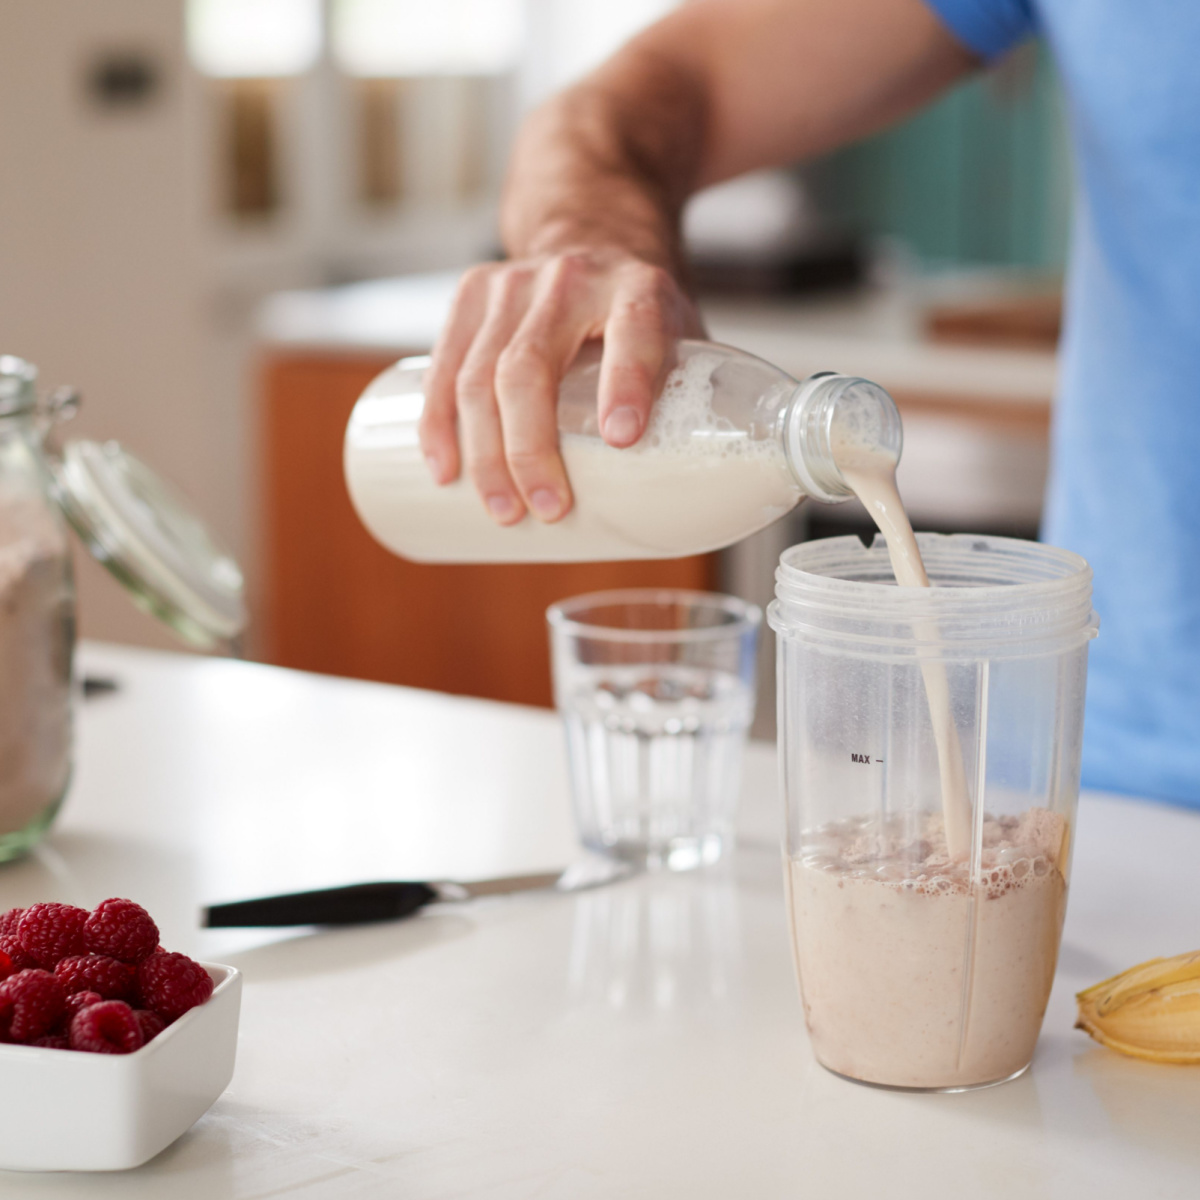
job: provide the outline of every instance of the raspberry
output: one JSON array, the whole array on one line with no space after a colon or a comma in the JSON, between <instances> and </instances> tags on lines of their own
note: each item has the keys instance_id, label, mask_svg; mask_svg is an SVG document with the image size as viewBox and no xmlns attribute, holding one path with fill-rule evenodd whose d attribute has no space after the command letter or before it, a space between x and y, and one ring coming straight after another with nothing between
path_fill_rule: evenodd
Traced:
<instances>
[{"instance_id":1,"label":"raspberry","mask_svg":"<svg viewBox=\"0 0 1200 1200\"><path fill-rule=\"evenodd\" d=\"M135 1009L133 1015L137 1018L143 1037L143 1044L148 1043L166 1028L167 1024L161 1016L153 1011L144 1009Z\"/></svg>"},{"instance_id":2,"label":"raspberry","mask_svg":"<svg viewBox=\"0 0 1200 1200\"><path fill-rule=\"evenodd\" d=\"M13 963L12 958L5 952L0 949L0 979L5 978L16 972L17 968Z\"/></svg>"},{"instance_id":3,"label":"raspberry","mask_svg":"<svg viewBox=\"0 0 1200 1200\"><path fill-rule=\"evenodd\" d=\"M61 984L50 972L36 969L26 969L0 982L0 1040L16 1042L28 1042L51 1032L65 1012L65 996Z\"/></svg>"},{"instance_id":4,"label":"raspberry","mask_svg":"<svg viewBox=\"0 0 1200 1200\"><path fill-rule=\"evenodd\" d=\"M100 903L87 919L84 929L84 936L87 949L95 953L108 956L129 963L137 963L149 957L158 947L159 932L156 924L145 909L131 900L111 898Z\"/></svg>"},{"instance_id":5,"label":"raspberry","mask_svg":"<svg viewBox=\"0 0 1200 1200\"><path fill-rule=\"evenodd\" d=\"M39 903L29 907L19 920L17 936L20 946L43 967L53 969L60 959L84 952L83 927L89 915L86 910L69 905L54 903Z\"/></svg>"},{"instance_id":6,"label":"raspberry","mask_svg":"<svg viewBox=\"0 0 1200 1200\"><path fill-rule=\"evenodd\" d=\"M170 1023L192 1008L207 1001L213 990L212 980L202 966L184 954L178 953L157 952L137 966L138 990L144 1007L151 1009Z\"/></svg>"},{"instance_id":7,"label":"raspberry","mask_svg":"<svg viewBox=\"0 0 1200 1200\"><path fill-rule=\"evenodd\" d=\"M90 991L99 993L103 999L131 999L134 993L136 982L135 968L129 964L97 954L84 954L61 959L54 972L67 994L80 991Z\"/></svg>"},{"instance_id":8,"label":"raspberry","mask_svg":"<svg viewBox=\"0 0 1200 1200\"><path fill-rule=\"evenodd\" d=\"M71 1021L69 1037L71 1049L98 1053L115 1054L132 1053L143 1045L143 1037L140 1025L129 1005L119 1000L107 1000L89 1006L75 1015Z\"/></svg>"},{"instance_id":9,"label":"raspberry","mask_svg":"<svg viewBox=\"0 0 1200 1200\"><path fill-rule=\"evenodd\" d=\"M67 1050L71 1048L68 1034L57 1033L44 1035L34 1040L28 1044L35 1047Z\"/></svg>"},{"instance_id":10,"label":"raspberry","mask_svg":"<svg viewBox=\"0 0 1200 1200\"><path fill-rule=\"evenodd\" d=\"M9 935L0 935L0 951L7 956L15 970L20 970L38 967L36 960L22 949L14 933Z\"/></svg>"},{"instance_id":11,"label":"raspberry","mask_svg":"<svg viewBox=\"0 0 1200 1200\"><path fill-rule=\"evenodd\" d=\"M97 992L84 990L69 994L66 998L66 1010L67 1024L82 1009L96 1003L102 1002L105 998Z\"/></svg>"},{"instance_id":12,"label":"raspberry","mask_svg":"<svg viewBox=\"0 0 1200 1200\"><path fill-rule=\"evenodd\" d=\"M25 912L25 908L11 908L0 915L0 935L15 935L20 919Z\"/></svg>"}]
</instances>

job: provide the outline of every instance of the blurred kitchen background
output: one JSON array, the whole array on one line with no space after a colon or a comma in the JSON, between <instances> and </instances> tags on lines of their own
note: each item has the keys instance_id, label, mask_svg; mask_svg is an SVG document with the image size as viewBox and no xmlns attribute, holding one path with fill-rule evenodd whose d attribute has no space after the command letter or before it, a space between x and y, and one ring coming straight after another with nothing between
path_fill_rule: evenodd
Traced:
<instances>
[{"instance_id":1,"label":"blurred kitchen background","mask_svg":"<svg viewBox=\"0 0 1200 1200\"><path fill-rule=\"evenodd\" d=\"M0 0L0 348L39 364L44 384L77 383L86 397L79 424L88 436L120 439L179 485L244 565L254 619L242 652L285 665L537 703L550 700L541 609L552 599L594 587L652 583L725 588L765 602L779 550L802 537L868 529L858 506L803 506L792 519L723 555L666 564L504 568L417 567L389 557L357 526L340 482L340 435L353 398L372 375L400 354L427 351L462 266L498 253L494 215L508 145L523 110L589 69L638 28L674 6L667 0L56 0ZM1030 45L902 127L822 161L737 182L699 196L688 213L688 236L712 336L758 353L797 375L828 368L873 377L897 395L907 430L901 481L918 527L1035 534L1040 513L1071 190L1061 99L1045 53ZM173 645L86 556L78 555L84 635L151 646Z\"/></svg>"}]
</instances>

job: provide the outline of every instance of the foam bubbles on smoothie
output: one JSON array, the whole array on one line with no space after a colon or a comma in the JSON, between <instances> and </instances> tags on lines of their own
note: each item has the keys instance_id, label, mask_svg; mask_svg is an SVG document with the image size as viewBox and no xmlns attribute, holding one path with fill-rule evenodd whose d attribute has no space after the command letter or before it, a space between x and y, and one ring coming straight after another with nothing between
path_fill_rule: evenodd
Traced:
<instances>
[{"instance_id":1,"label":"foam bubbles on smoothie","mask_svg":"<svg viewBox=\"0 0 1200 1200\"><path fill-rule=\"evenodd\" d=\"M848 819L823 826L807 835L798 857L803 867L842 876L847 880L868 881L922 895L937 896L967 895L973 890L969 860L948 854L942 814L928 813L915 827L901 815ZM1045 877L1057 867L1065 831L1064 819L1048 810L1036 808L1018 816L984 817L978 888L987 899L996 899Z\"/></svg>"}]
</instances>

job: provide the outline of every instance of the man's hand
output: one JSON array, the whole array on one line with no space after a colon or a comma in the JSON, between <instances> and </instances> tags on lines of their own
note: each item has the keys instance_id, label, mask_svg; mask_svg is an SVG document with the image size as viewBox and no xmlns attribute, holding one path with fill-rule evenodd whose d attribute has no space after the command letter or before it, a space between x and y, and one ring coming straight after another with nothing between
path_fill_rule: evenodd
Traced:
<instances>
[{"instance_id":1,"label":"man's hand","mask_svg":"<svg viewBox=\"0 0 1200 1200\"><path fill-rule=\"evenodd\" d=\"M426 384L427 400L420 428L421 447L436 482L447 483L465 471L494 519L505 525L519 521L528 510L544 522L558 520L572 505L570 486L559 454L556 411L559 380L586 341L603 338L598 415L602 436L611 446L623 448L634 444L644 431L651 404L670 366L670 343L681 337L702 335L700 320L692 302L668 271L614 247L573 251L476 266L463 276L449 319L437 343Z\"/></svg>"}]
</instances>

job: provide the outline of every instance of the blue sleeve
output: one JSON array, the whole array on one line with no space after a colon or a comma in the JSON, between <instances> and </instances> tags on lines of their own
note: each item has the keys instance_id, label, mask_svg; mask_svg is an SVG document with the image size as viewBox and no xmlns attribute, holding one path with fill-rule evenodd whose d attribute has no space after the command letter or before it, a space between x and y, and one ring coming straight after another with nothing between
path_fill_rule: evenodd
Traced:
<instances>
[{"instance_id":1,"label":"blue sleeve","mask_svg":"<svg viewBox=\"0 0 1200 1200\"><path fill-rule=\"evenodd\" d=\"M985 59L994 59L1037 30L1037 22L1032 0L925 0L929 7L934 11L953 34L970 49Z\"/></svg>"}]
</instances>

